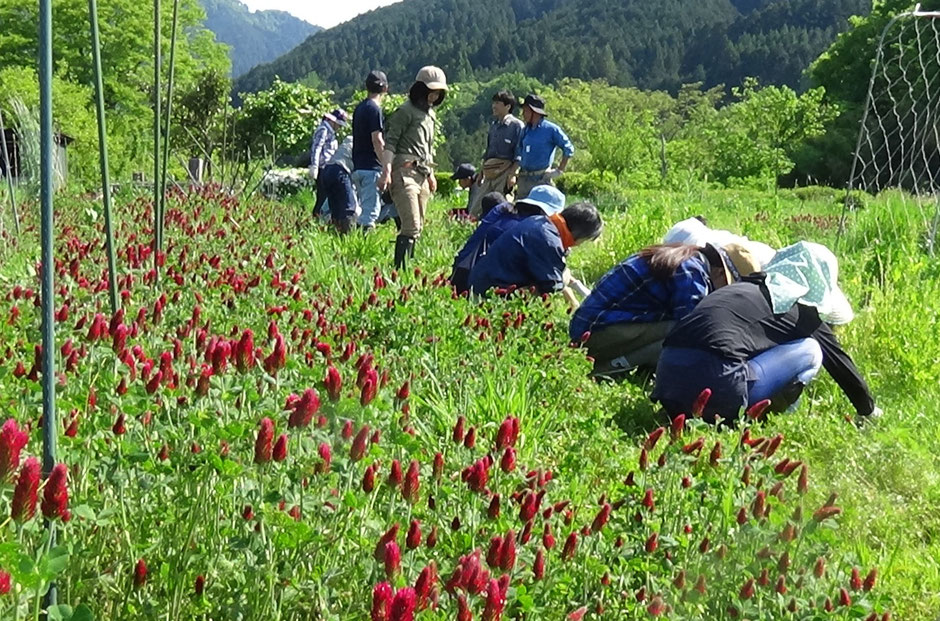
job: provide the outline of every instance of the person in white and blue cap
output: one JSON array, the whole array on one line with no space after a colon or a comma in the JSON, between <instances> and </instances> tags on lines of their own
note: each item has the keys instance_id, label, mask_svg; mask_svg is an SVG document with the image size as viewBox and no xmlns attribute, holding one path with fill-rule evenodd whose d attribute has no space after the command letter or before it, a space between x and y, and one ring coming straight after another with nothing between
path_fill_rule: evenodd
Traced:
<instances>
[{"instance_id":1,"label":"person in white and blue cap","mask_svg":"<svg viewBox=\"0 0 940 621\"><path fill-rule=\"evenodd\" d=\"M468 280L470 271L479 259L485 254L487 249L500 235L517 222L531 216L540 215L547 216L559 213L565 208L566 196L554 186L544 185L535 187L527 198L519 200L514 203L504 202L489 210L473 233L455 257L451 278L451 282L459 294L469 290Z\"/></svg>"},{"instance_id":2,"label":"person in white and blue cap","mask_svg":"<svg viewBox=\"0 0 940 621\"><path fill-rule=\"evenodd\" d=\"M854 316L851 306L838 284L838 262L830 250L820 244L804 241L779 250L764 270L709 294L675 326L666 338L657 369L652 400L660 402L669 415L691 414L693 405L706 388L712 391L702 414L710 423L718 418L735 419L743 408L750 408L766 400L771 401L769 411L782 411L794 406L806 384L813 379L821 368L825 368L855 408L859 423L881 414L863 377L829 326L848 323Z\"/></svg>"}]
</instances>

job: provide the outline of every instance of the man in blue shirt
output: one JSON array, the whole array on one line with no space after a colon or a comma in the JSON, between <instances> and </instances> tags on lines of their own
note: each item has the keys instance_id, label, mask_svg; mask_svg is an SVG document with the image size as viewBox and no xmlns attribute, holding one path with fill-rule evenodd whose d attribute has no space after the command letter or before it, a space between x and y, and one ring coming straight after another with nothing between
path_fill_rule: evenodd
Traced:
<instances>
[{"instance_id":1,"label":"man in blue shirt","mask_svg":"<svg viewBox=\"0 0 940 621\"><path fill-rule=\"evenodd\" d=\"M596 239L603 230L603 224L599 213L594 205L585 202L572 205L561 212L550 216L531 216L514 224L495 240L486 253L472 268L469 278L470 290L477 294L483 294L492 288L533 287L540 293L548 293L560 291L566 287L566 255L571 248L584 242Z\"/></svg>"},{"instance_id":2,"label":"man in blue shirt","mask_svg":"<svg viewBox=\"0 0 940 621\"><path fill-rule=\"evenodd\" d=\"M517 147L516 158L519 168L516 178L516 199L525 198L534 186L551 183L566 170L569 159L574 155L574 147L567 135L559 126L547 120L544 99L534 94L525 97L522 112L525 125ZM553 168L555 148L562 150L562 157L557 168Z\"/></svg>"},{"instance_id":3,"label":"man in blue shirt","mask_svg":"<svg viewBox=\"0 0 940 621\"><path fill-rule=\"evenodd\" d=\"M388 89L388 79L382 71L372 71L367 77L366 82L367 98L360 103L354 111L352 123L353 146L352 157L353 169L351 178L356 190L361 211L358 222L365 231L374 230L381 208L380 194L384 188L377 187L382 172L381 159L385 148L384 133L384 118L380 104Z\"/></svg>"}]
</instances>

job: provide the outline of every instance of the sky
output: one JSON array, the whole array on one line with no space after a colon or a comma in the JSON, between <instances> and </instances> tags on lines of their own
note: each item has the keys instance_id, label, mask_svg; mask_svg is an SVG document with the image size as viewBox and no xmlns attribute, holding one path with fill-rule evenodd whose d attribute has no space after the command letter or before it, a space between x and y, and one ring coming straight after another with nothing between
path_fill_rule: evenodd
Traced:
<instances>
[{"instance_id":1,"label":"sky","mask_svg":"<svg viewBox=\"0 0 940 621\"><path fill-rule=\"evenodd\" d=\"M273 9L286 11L313 24L323 27L328 28L349 20L360 14L381 6L392 4L400 0L242 0L251 10L260 10Z\"/></svg>"}]
</instances>

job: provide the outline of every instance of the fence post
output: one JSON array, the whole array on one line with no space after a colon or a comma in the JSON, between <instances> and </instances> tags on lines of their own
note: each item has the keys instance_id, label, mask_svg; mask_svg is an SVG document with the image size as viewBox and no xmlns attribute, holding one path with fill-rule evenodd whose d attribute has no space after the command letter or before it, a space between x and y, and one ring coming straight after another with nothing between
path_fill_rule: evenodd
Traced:
<instances>
[{"instance_id":1,"label":"fence post","mask_svg":"<svg viewBox=\"0 0 940 621\"><path fill-rule=\"evenodd\" d=\"M97 6L96 0L89 0L89 10L93 60L95 76L96 103L98 126L99 154L101 173L106 242L106 250L108 262L109 296L112 315L117 312L119 305L116 278L116 264L113 234L112 207L106 129L99 33Z\"/></svg>"},{"instance_id":2,"label":"fence post","mask_svg":"<svg viewBox=\"0 0 940 621\"><path fill-rule=\"evenodd\" d=\"M153 154L154 160L154 173L153 177L154 193L153 205L154 215L154 267L159 276L159 264L158 255L162 246L162 218L161 207L163 198L160 191L161 177L160 169L161 119L161 14L160 0L153 0L154 14L154 90L153 94L154 100L153 136L154 144Z\"/></svg>"},{"instance_id":3,"label":"fence post","mask_svg":"<svg viewBox=\"0 0 940 621\"><path fill-rule=\"evenodd\" d=\"M42 357L43 424L42 429L43 474L47 478L56 463L56 439L57 423L55 413L55 368L54 297L53 280L54 269L53 220L54 144L52 110L52 21L51 0L39 0L39 38L40 146L41 266ZM44 599L45 609L57 603L56 583L51 583ZM55 523L47 519L48 539L48 549L55 545Z\"/></svg>"}]
</instances>

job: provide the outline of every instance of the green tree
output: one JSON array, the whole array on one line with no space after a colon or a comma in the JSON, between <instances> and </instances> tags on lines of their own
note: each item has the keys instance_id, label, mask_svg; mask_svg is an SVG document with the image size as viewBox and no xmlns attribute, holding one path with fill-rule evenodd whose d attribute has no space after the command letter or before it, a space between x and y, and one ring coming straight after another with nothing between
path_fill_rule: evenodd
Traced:
<instances>
[{"instance_id":1,"label":"green tree","mask_svg":"<svg viewBox=\"0 0 940 621\"><path fill-rule=\"evenodd\" d=\"M54 76L52 85L53 95L53 118L55 129L75 139L68 147L69 171L69 180L80 185L88 185L99 181L96 118L94 112L88 105L91 95L91 89ZM38 126L39 104L38 75L33 68L8 67L0 70L0 106L6 126L28 131L30 127ZM21 162L26 167L38 168L38 160ZM26 175L38 178L38 170L26 170ZM38 151L34 154L38 159Z\"/></svg>"},{"instance_id":2,"label":"green tree","mask_svg":"<svg viewBox=\"0 0 940 621\"><path fill-rule=\"evenodd\" d=\"M332 92L318 90L295 83L289 83L276 79L271 88L260 92L245 95L236 122L236 144L243 153L250 152L253 157L264 153L278 161L288 156L301 158L308 148L312 134L323 115L335 107L332 101Z\"/></svg>"},{"instance_id":3,"label":"green tree","mask_svg":"<svg viewBox=\"0 0 940 621\"><path fill-rule=\"evenodd\" d=\"M146 168L145 159L152 156L150 103L152 99L153 59L153 23L152 4L130 0L110 0L99 5L99 14L105 103L109 113L108 122L111 133L112 163L116 176L128 173L131 168ZM53 57L56 75L71 84L90 85L94 82L86 0L57 0L53 18ZM227 73L229 65L226 51L202 25L205 15L197 0L181 0L176 59L176 83L180 89L193 82L200 69L211 68ZM1 0L0 5L0 22L4 31L0 37L0 66L33 68L36 62L38 5L30 0ZM164 73L168 72L168 64L173 2L163 1L162 40L164 59ZM93 103L90 95L86 105Z\"/></svg>"}]
</instances>

